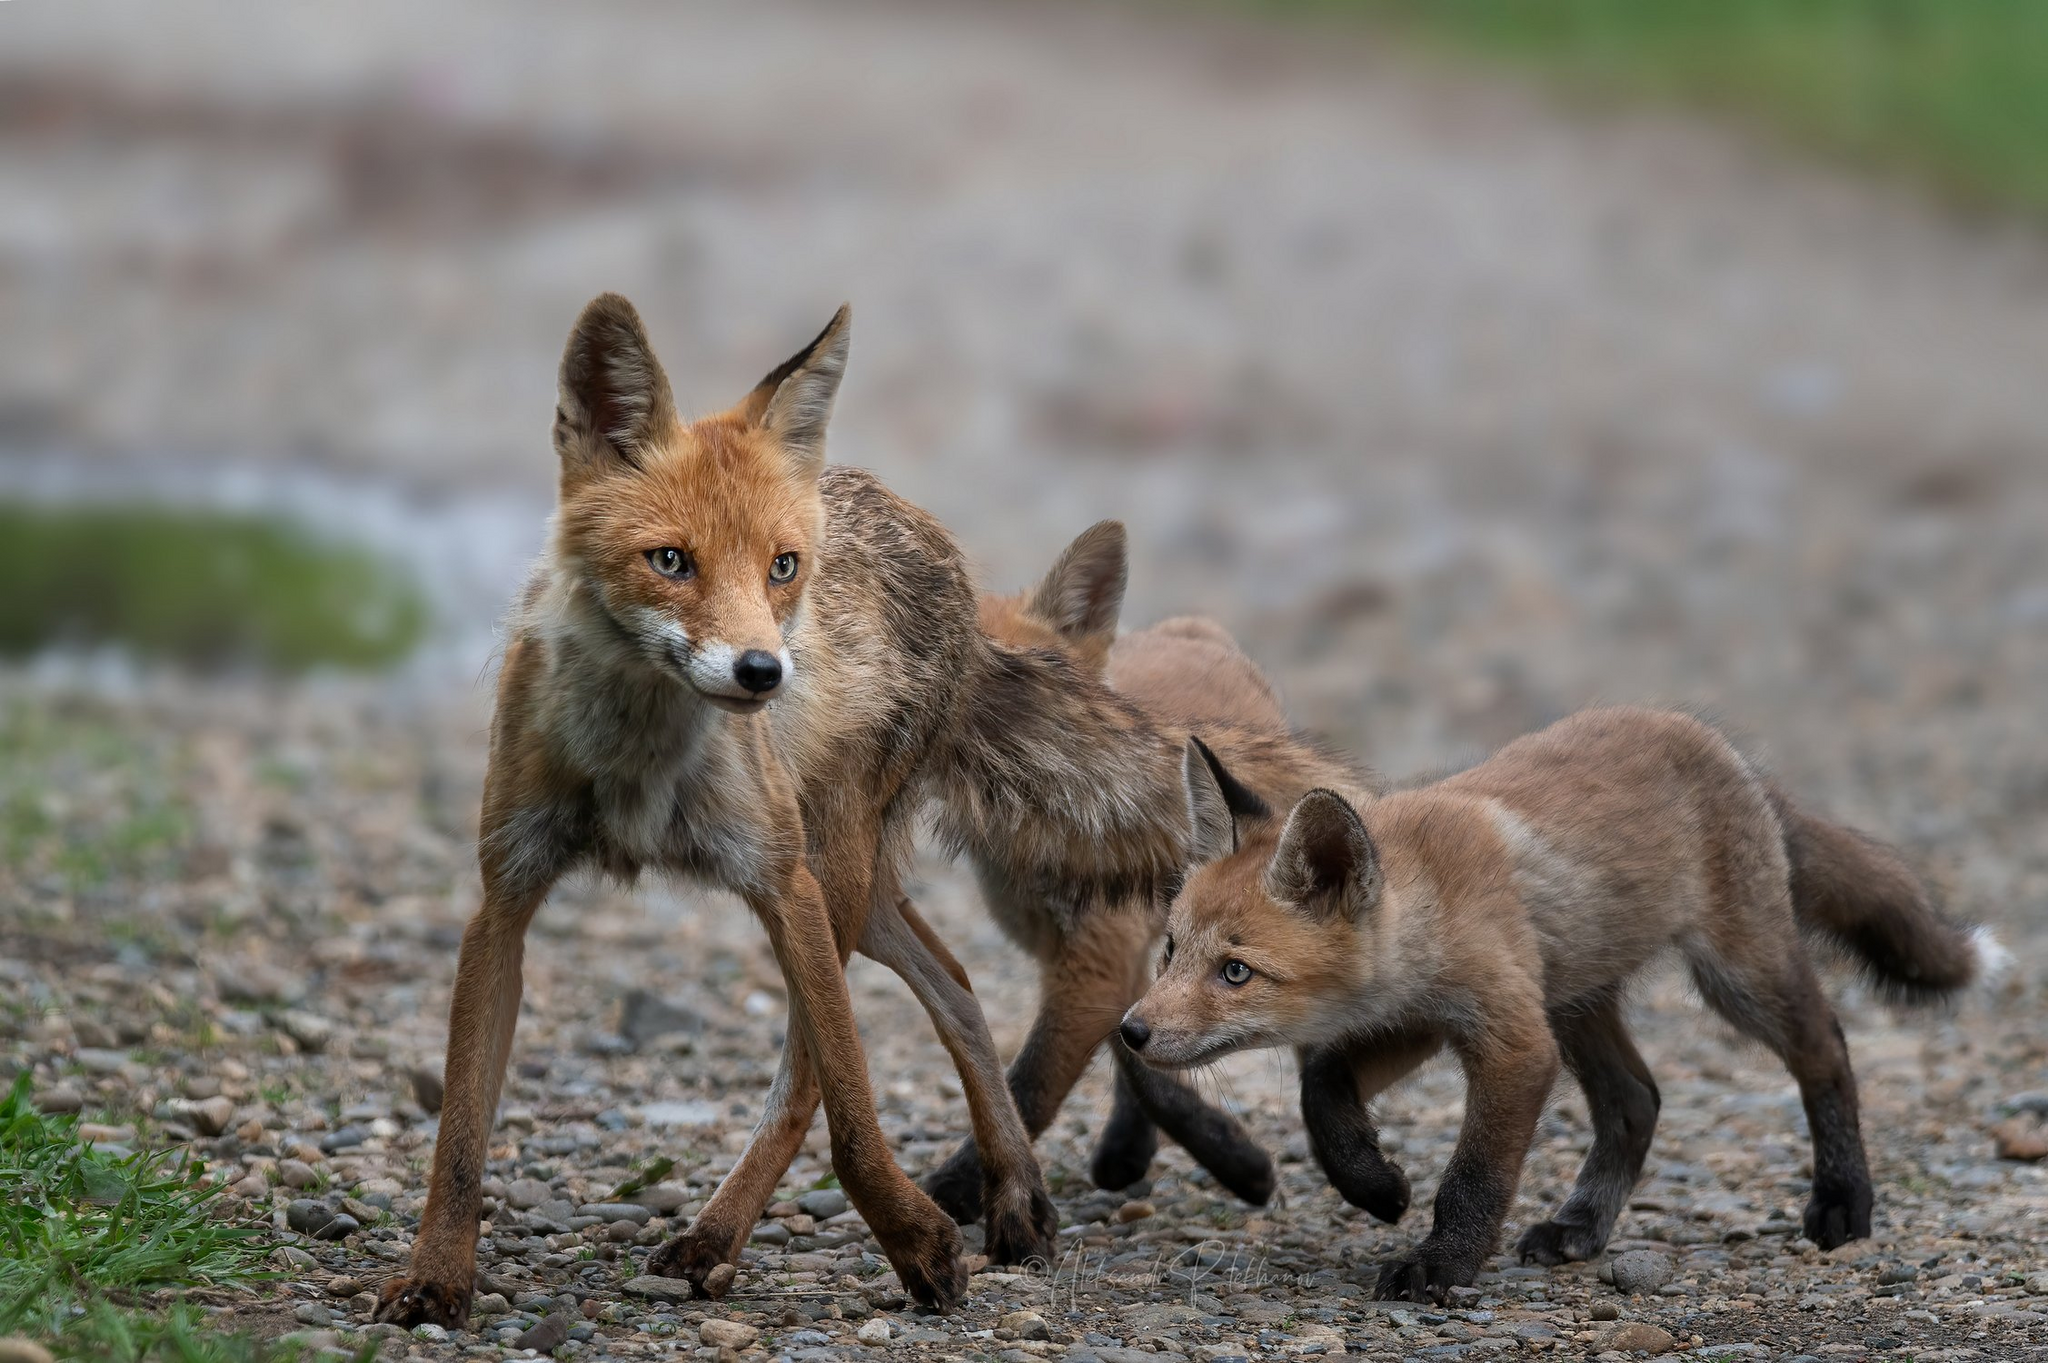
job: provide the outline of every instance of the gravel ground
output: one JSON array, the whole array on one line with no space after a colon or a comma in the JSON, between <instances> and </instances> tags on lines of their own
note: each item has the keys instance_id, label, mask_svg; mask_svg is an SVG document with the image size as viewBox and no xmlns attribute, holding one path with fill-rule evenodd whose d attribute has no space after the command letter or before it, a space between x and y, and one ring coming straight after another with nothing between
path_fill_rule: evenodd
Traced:
<instances>
[{"instance_id":1,"label":"gravel ground","mask_svg":"<svg viewBox=\"0 0 2048 1363\"><path fill-rule=\"evenodd\" d=\"M1734 723L1802 796L1910 847L1962 915L1998 925L2021 961L2002 991L1947 1015L1893 1015L1842 983L1880 1204L1875 1238L1822 1256L1794 1235L1808 1156L1791 1083L1662 980L1640 998L1640 1037L1667 1100L1649 1172L1605 1265L1497 1270L1445 1311L1374 1305L1360 1284L1428 1218L1389 1230L1342 1206L1307 1163L1285 1057L1235 1059L1213 1081L1282 1158L1283 1196L1266 1210L1236 1206L1169 1149L1146 1187L1099 1194L1084 1169L1109 1098L1098 1067L1039 1146L1069 1230L1047 1274L981 1273L957 1316L917 1314L829 1188L820 1127L725 1302L662 1302L628 1290L649 1244L690 1216L737 1153L773 1070L784 1002L761 936L733 902L682 888L567 889L541 914L493 1172L487 1308L459 1338L389 1340L386 1357L493 1355L548 1313L575 1323L558 1356L885 1353L1124 1360L1350 1352L1385 1358L1699 1351L1754 1357L2017 1357L2048 1352L2047 760L2048 524L2048 250L2026 233L1959 221L1682 123L1564 113L1526 95L1398 66L1367 46L1110 9L765 5L552 10L463 5L313 11L191 5L176 40L58 7L9 7L1 78L0 258L0 470L10 482L127 485L168 467L203 496L305 476L362 494L322 502L345 530L361 498L399 501L427 564L515 564L536 540L551 474L543 435L556 346L584 297L617 286L640 301L687 402L730 398L850 294L861 316L835 447L941 514L1002 586L1020 582L1098 515L1133 524L1132 621L1201 609L1238 630L1307 724L1397 775L1453 763L1597 698L1700 704ZM238 1325L354 1335L418 1214L455 938L476 897L472 844L488 692L472 684L512 577L449 569L441 589L454 655L388 683L202 684L63 660L0 676L0 1045L124 1140L192 1139L234 1177L238 1214L277 1229L279 1289L217 1302ZM854 981L884 1121L910 1170L927 1168L966 1125L946 1059L904 989L860 962ZM1001 1046L1020 1041L1034 994L962 876L929 863L918 896L974 977ZM1462 1113L1456 1073L1435 1065L1383 1103L1386 1131L1425 1208ZM1545 1120L1511 1223L1560 1201L1589 1132L1569 1089ZM655 1156L675 1166L622 1210L613 1192Z\"/></svg>"}]
</instances>

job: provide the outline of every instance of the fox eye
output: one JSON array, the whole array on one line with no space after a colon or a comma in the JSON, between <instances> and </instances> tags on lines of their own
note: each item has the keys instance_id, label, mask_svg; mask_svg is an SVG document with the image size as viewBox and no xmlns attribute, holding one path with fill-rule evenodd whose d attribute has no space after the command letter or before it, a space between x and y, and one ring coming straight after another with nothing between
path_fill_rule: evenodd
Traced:
<instances>
[{"instance_id":1,"label":"fox eye","mask_svg":"<svg viewBox=\"0 0 2048 1363\"><path fill-rule=\"evenodd\" d=\"M1252 977L1253 971L1247 964L1240 960L1234 958L1225 962L1220 973L1225 983L1233 987L1242 986Z\"/></svg>"},{"instance_id":2,"label":"fox eye","mask_svg":"<svg viewBox=\"0 0 2048 1363\"><path fill-rule=\"evenodd\" d=\"M786 552L777 555L772 561L769 572L769 580L774 583L781 584L791 581L796 574L798 567L798 554Z\"/></svg>"},{"instance_id":3,"label":"fox eye","mask_svg":"<svg viewBox=\"0 0 2048 1363\"><path fill-rule=\"evenodd\" d=\"M694 575L694 562L686 552L673 547L662 547L648 552L646 556L652 568L662 576L675 580L686 580Z\"/></svg>"},{"instance_id":4,"label":"fox eye","mask_svg":"<svg viewBox=\"0 0 2048 1363\"><path fill-rule=\"evenodd\" d=\"M1169 934L1165 940L1162 961L1162 968L1171 963L1174 953L1174 940Z\"/></svg>"}]
</instances>

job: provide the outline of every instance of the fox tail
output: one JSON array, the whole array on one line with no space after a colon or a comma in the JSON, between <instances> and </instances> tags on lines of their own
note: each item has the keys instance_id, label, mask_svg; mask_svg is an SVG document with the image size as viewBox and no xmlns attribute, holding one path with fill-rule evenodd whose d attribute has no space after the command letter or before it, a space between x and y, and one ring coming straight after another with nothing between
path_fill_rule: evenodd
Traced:
<instances>
[{"instance_id":1,"label":"fox tail","mask_svg":"<svg viewBox=\"0 0 2048 1363\"><path fill-rule=\"evenodd\" d=\"M1795 913L1802 927L1828 938L1854 957L1874 984L1899 1001L1921 1003L1947 999L1972 984L1991 984L2012 965L2012 955L1988 928L1957 923L1942 912L1898 850L1874 838L1803 811L1775 787L1770 794L1783 830Z\"/></svg>"}]
</instances>

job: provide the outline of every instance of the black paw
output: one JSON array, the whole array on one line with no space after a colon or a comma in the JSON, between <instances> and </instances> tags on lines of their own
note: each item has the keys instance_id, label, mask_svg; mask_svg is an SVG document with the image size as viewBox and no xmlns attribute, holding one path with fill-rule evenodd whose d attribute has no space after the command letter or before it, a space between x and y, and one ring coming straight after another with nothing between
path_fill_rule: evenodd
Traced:
<instances>
[{"instance_id":1,"label":"black paw","mask_svg":"<svg viewBox=\"0 0 2048 1363\"><path fill-rule=\"evenodd\" d=\"M1272 1199L1277 1183L1275 1167L1269 1155L1246 1135L1225 1145L1211 1148L1196 1157L1230 1193L1249 1204L1262 1207Z\"/></svg>"},{"instance_id":2,"label":"black paw","mask_svg":"<svg viewBox=\"0 0 2048 1363\"><path fill-rule=\"evenodd\" d=\"M1449 1264L1429 1254L1426 1248L1414 1255L1382 1264L1375 1289L1375 1297L1380 1300L1406 1300L1422 1303L1444 1304L1452 1287L1470 1286L1476 1275L1476 1267L1461 1267Z\"/></svg>"},{"instance_id":3,"label":"black paw","mask_svg":"<svg viewBox=\"0 0 2048 1363\"><path fill-rule=\"evenodd\" d=\"M1816 1185L1803 1217L1803 1229L1807 1238L1823 1250L1831 1250L1852 1240L1868 1238L1871 1232L1873 1194L1867 1183L1858 1182L1837 1186Z\"/></svg>"},{"instance_id":4,"label":"black paw","mask_svg":"<svg viewBox=\"0 0 2048 1363\"><path fill-rule=\"evenodd\" d=\"M1597 1257L1605 1247L1607 1236L1596 1228L1552 1219L1532 1225L1517 1241L1516 1252L1521 1262L1549 1267L1569 1262L1583 1262Z\"/></svg>"},{"instance_id":5,"label":"black paw","mask_svg":"<svg viewBox=\"0 0 2048 1363\"><path fill-rule=\"evenodd\" d=\"M1411 1204L1411 1188L1404 1171L1375 1152L1372 1160L1356 1160L1328 1171L1333 1185L1348 1204L1364 1209L1375 1218L1390 1224L1398 1222Z\"/></svg>"},{"instance_id":6,"label":"black paw","mask_svg":"<svg viewBox=\"0 0 2048 1363\"><path fill-rule=\"evenodd\" d=\"M983 1210L984 1171L975 1146L971 1141L960 1146L945 1163L925 1177L921 1186L935 1203L959 1224L971 1224L981 1219Z\"/></svg>"}]
</instances>

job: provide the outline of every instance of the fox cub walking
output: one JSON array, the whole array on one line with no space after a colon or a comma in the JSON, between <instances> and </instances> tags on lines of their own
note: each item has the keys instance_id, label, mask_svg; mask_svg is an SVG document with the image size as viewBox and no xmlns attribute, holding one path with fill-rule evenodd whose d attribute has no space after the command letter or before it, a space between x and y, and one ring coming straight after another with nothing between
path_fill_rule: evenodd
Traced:
<instances>
[{"instance_id":1,"label":"fox cub walking","mask_svg":"<svg viewBox=\"0 0 2048 1363\"><path fill-rule=\"evenodd\" d=\"M1413 1254L1381 1268L1379 1296L1424 1299L1471 1282L1496 1245L1539 1116L1562 1065L1580 1082L1593 1118L1594 1141L1566 1204L1519 1239L1521 1258L1548 1265L1598 1255L1639 1176L1657 1119L1659 1092L1622 1019L1627 985L1666 948L1677 949L1708 1006L1781 1057L1798 1084L1812 1133L1814 1178L1803 1230L1824 1249L1870 1234L1872 1199L1846 1042L1810 963L1801 931L1818 931L1854 953L1876 980L1910 999L1948 995L1997 967L2005 954L1990 934L1945 920L1894 849L1799 810L1709 726L1684 715L1635 708L1587 711L1509 745L1482 765L1424 788L1361 803L1324 789L1308 792L1282 820L1198 744L1190 744L1183 773L1201 866L1171 911L1164 968L1121 1026L1126 1043L1160 1068L1196 1067L1242 1047L1302 1047L1305 1115L1316 1155L1346 1199L1392 1221L1408 1205L1407 1179L1381 1155L1365 1103L1446 1045L1458 1056L1469 1083L1465 1123L1436 1198L1434 1228Z\"/></svg>"}]
</instances>

